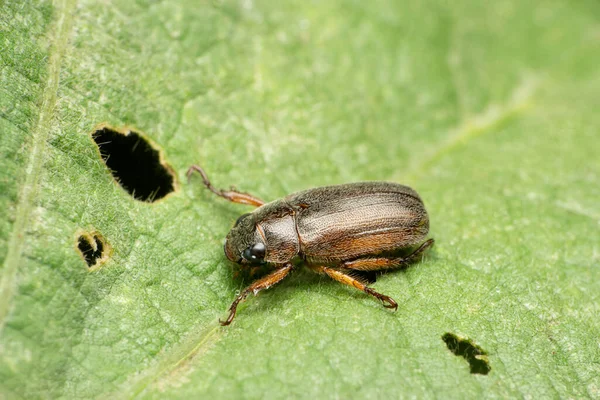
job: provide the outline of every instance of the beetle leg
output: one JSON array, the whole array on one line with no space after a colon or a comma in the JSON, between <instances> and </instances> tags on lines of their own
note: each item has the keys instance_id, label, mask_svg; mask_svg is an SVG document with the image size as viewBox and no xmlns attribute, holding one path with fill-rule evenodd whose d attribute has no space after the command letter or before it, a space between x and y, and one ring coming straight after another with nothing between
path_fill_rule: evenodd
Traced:
<instances>
[{"instance_id":1,"label":"beetle leg","mask_svg":"<svg viewBox=\"0 0 600 400\"><path fill-rule=\"evenodd\" d=\"M344 262L343 267L348 269L362 271L372 271L396 268L408 264L421 255L423 252L434 244L434 239L430 239L426 241L418 248L409 255L405 257L388 257L362 258L350 261Z\"/></svg>"},{"instance_id":2,"label":"beetle leg","mask_svg":"<svg viewBox=\"0 0 600 400\"><path fill-rule=\"evenodd\" d=\"M358 279L352 276L348 273L340 270L321 266L310 266L310 268L317 272L326 274L333 279L339 282L356 288L382 301L384 307L394 309L394 312L398 307L398 303L390 297L382 294L369 287Z\"/></svg>"},{"instance_id":3,"label":"beetle leg","mask_svg":"<svg viewBox=\"0 0 600 400\"><path fill-rule=\"evenodd\" d=\"M234 189L228 191L217 189L212 185L205 171L199 165L193 165L189 167L186 175L189 182L191 176L194 172L198 172L202 177L204 185L213 193L232 202L242 204L252 205L257 207L262 206L265 202L251 194L240 192Z\"/></svg>"},{"instance_id":4,"label":"beetle leg","mask_svg":"<svg viewBox=\"0 0 600 400\"><path fill-rule=\"evenodd\" d=\"M267 289L283 280L288 275L292 269L292 264L285 264L285 265L266 276L256 281L246 288L238 295L229 308L230 313L226 321L219 320L220 324L224 326L230 324L235 317L238 304L244 300L248 295L252 293L256 296L261 290Z\"/></svg>"}]
</instances>

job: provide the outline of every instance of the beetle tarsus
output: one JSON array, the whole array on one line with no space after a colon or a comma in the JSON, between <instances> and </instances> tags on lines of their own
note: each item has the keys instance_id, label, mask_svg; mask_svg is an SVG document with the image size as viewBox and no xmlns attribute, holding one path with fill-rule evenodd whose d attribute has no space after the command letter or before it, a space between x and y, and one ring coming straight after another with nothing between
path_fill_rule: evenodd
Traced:
<instances>
[{"instance_id":1,"label":"beetle tarsus","mask_svg":"<svg viewBox=\"0 0 600 400\"><path fill-rule=\"evenodd\" d=\"M397 302L390 297L382 294L369 287L358 279L347 272L337 269L320 266L310 266L310 268L319 273L323 273L337 281L360 290L372 296L381 301L384 307L397 310L398 306Z\"/></svg>"},{"instance_id":2,"label":"beetle tarsus","mask_svg":"<svg viewBox=\"0 0 600 400\"><path fill-rule=\"evenodd\" d=\"M230 325L236 315L237 307L241 301L242 302L250 293L249 287L239 294L233 302L228 310L230 313L227 319L228 320L223 321L219 319L219 323L223 326L225 326Z\"/></svg>"},{"instance_id":3,"label":"beetle tarsus","mask_svg":"<svg viewBox=\"0 0 600 400\"><path fill-rule=\"evenodd\" d=\"M236 310L234 309L235 310L230 310L230 313L227 319L228 320L222 321L220 318L219 321L220 325L222 326L226 326L230 324L233 320L236 314Z\"/></svg>"},{"instance_id":4,"label":"beetle tarsus","mask_svg":"<svg viewBox=\"0 0 600 400\"><path fill-rule=\"evenodd\" d=\"M404 264L408 264L419 256L426 250L431 247L435 244L435 240L432 238L430 238L423 243L414 251L409 255L403 259L402 263Z\"/></svg>"},{"instance_id":5,"label":"beetle tarsus","mask_svg":"<svg viewBox=\"0 0 600 400\"><path fill-rule=\"evenodd\" d=\"M364 289L365 293L369 294L376 298L380 300L385 308L392 309L396 311L398 307L398 305L396 301L390 297L377 292L371 288L367 287Z\"/></svg>"},{"instance_id":6,"label":"beetle tarsus","mask_svg":"<svg viewBox=\"0 0 600 400\"><path fill-rule=\"evenodd\" d=\"M385 308L392 309L395 311L398 309L398 305L397 302L390 297L388 296L384 296L381 300Z\"/></svg>"},{"instance_id":7,"label":"beetle tarsus","mask_svg":"<svg viewBox=\"0 0 600 400\"><path fill-rule=\"evenodd\" d=\"M252 292L255 296L261 291L269 288L284 279L291 271L293 267L292 263L288 263L266 276L253 283L242 291L235 299L232 303L229 309L230 313L226 321L218 320L223 327L229 325L233 320L236 314L237 306Z\"/></svg>"},{"instance_id":8,"label":"beetle tarsus","mask_svg":"<svg viewBox=\"0 0 600 400\"><path fill-rule=\"evenodd\" d=\"M258 207L263 205L264 201L248 193L239 192L234 189L226 191L215 188L210 181L205 171L199 165L191 165L186 174L189 183L192 174L196 172L200 174L206 188L216 195L234 203L252 205Z\"/></svg>"}]
</instances>

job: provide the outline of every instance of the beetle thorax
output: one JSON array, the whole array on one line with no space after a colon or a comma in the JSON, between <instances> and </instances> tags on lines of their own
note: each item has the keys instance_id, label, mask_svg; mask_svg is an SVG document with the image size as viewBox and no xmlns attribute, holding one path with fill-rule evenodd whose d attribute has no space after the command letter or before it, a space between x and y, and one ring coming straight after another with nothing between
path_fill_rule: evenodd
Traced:
<instances>
[{"instance_id":1,"label":"beetle thorax","mask_svg":"<svg viewBox=\"0 0 600 400\"><path fill-rule=\"evenodd\" d=\"M253 212L240 217L227 236L225 246L225 255L232 261L242 264L251 264L256 262L247 259L244 254L250 256L253 248L264 251L264 258L260 263L283 264L291 261L300 253L300 248L294 212L286 202L281 200L264 205ZM259 243L259 247L253 247Z\"/></svg>"},{"instance_id":2,"label":"beetle thorax","mask_svg":"<svg viewBox=\"0 0 600 400\"><path fill-rule=\"evenodd\" d=\"M258 222L257 228L263 239L266 244L267 250L266 261L270 263L281 264L292 261L300 252L300 247L299 240L296 228L296 224L293 212L282 214L275 214Z\"/></svg>"}]
</instances>

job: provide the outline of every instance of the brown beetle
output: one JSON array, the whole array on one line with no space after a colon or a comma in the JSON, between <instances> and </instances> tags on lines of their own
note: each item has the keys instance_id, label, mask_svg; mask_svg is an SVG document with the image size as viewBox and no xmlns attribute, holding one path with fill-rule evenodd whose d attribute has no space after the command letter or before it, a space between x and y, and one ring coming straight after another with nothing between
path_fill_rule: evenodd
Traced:
<instances>
[{"instance_id":1,"label":"brown beetle","mask_svg":"<svg viewBox=\"0 0 600 400\"><path fill-rule=\"evenodd\" d=\"M382 301L384 307L396 310L398 305L392 298L377 292L368 286L356 273L360 271L378 271L401 267L415 259L435 242L432 238L424 241L429 229L429 219L421 199L413 189L399 184L386 182L365 182L323 187L302 191L266 204L252 195L234 190L225 191L214 188L201 166L192 165L187 172L188 180L194 171L200 173L207 188L215 194L232 202L251 205L258 207L254 212L240 216L227 236L224 248L227 259L244 266L268 265L272 271L243 290L232 303L227 321L220 321L222 325L229 325L235 317L237 306L251 293L255 294L281 281L299 264L303 263L316 272L324 274L344 284L352 286ZM419 246L407 256L401 257L398 252Z\"/></svg>"}]
</instances>

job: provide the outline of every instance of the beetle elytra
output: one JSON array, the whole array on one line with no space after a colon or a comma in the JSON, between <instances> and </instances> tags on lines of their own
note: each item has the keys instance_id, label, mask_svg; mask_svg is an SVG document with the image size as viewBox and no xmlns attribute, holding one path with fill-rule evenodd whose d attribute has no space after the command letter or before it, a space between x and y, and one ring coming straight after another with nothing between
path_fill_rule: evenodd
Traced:
<instances>
[{"instance_id":1,"label":"beetle elytra","mask_svg":"<svg viewBox=\"0 0 600 400\"><path fill-rule=\"evenodd\" d=\"M194 164L187 171L188 180L195 171L201 175L205 186L213 193L235 203L251 205L257 207L253 212L240 216L226 238L224 250L227 259L243 266L267 265L271 272L251 284L236 297L229 309L229 316L221 325L229 325L234 319L238 305L250 294L255 294L280 282L298 265L303 264L318 273L324 274L339 282L356 288L380 300L386 308L397 309L398 305L395 300L372 289L355 273L362 271L382 271L401 267L414 260L435 243L433 239L425 240L429 230L429 219L420 196L412 189L403 185L387 182L364 182L314 188L292 194L282 199L267 203L250 194L231 190L220 190L213 187L204 169ZM402 256L398 253L408 249L415 249L408 255Z\"/></svg>"}]
</instances>

